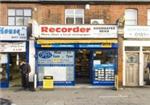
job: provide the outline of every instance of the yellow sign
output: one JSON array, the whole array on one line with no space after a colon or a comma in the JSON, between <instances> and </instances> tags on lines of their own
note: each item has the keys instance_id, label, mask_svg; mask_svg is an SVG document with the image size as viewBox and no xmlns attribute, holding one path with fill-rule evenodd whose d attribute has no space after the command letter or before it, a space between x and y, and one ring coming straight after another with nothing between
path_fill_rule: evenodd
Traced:
<instances>
[{"instance_id":1,"label":"yellow sign","mask_svg":"<svg viewBox=\"0 0 150 105\"><path fill-rule=\"evenodd\" d=\"M61 59L59 58L53 58L53 62L55 62L56 63L61 61Z\"/></svg>"},{"instance_id":2,"label":"yellow sign","mask_svg":"<svg viewBox=\"0 0 150 105\"><path fill-rule=\"evenodd\" d=\"M96 51L96 54L102 54L102 51Z\"/></svg>"},{"instance_id":3,"label":"yellow sign","mask_svg":"<svg viewBox=\"0 0 150 105\"><path fill-rule=\"evenodd\" d=\"M69 39L53 39L49 40L39 39L37 40L37 44L52 44L59 43L57 44L61 43L65 44L70 43L117 43L119 42L115 39L99 40L101 39L81 39L83 40L79 39L75 39L69 40L71 39L67 40Z\"/></svg>"},{"instance_id":4,"label":"yellow sign","mask_svg":"<svg viewBox=\"0 0 150 105\"><path fill-rule=\"evenodd\" d=\"M110 43L104 43L103 42L102 47L107 48L111 48L112 46L112 44Z\"/></svg>"}]
</instances>

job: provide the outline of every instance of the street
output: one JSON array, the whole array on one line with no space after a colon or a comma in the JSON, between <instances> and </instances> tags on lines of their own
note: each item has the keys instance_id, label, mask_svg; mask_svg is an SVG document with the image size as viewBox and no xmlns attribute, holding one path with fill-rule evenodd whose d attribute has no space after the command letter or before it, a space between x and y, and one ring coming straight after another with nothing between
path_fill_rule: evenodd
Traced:
<instances>
[{"instance_id":1,"label":"street","mask_svg":"<svg viewBox=\"0 0 150 105\"><path fill-rule=\"evenodd\" d=\"M57 88L53 90L45 90L29 91L19 90L18 88L12 89L5 89L1 90L1 95L0 97L3 98L11 100L14 104L12 105L150 105L150 87L142 87L138 88L127 88L121 89L117 91L110 88Z\"/></svg>"}]
</instances>

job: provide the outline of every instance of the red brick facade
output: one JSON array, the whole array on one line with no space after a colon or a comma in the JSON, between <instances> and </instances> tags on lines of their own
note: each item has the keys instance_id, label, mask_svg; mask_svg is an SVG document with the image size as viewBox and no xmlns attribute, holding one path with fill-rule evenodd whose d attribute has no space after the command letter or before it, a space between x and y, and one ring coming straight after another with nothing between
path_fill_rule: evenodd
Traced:
<instances>
[{"instance_id":1,"label":"red brick facade","mask_svg":"<svg viewBox=\"0 0 150 105\"><path fill-rule=\"evenodd\" d=\"M93 19L104 19L105 24L116 24L116 20L122 16L124 15L125 8L126 9L137 9L138 11L138 25L146 25L147 23L147 9L149 9L150 7L150 3L143 4L143 3L138 4L136 3L112 3L94 4L90 4L90 9L86 9L85 8L85 5L75 4L68 4L70 5L65 4L61 4L61 3L56 5L54 4L47 4L29 3L1 3L0 10L0 17L2 21L0 21L0 25L7 25L7 9L10 8L31 8L33 11L32 15L33 19L37 20L39 24L64 24L65 22L65 12L64 14L65 9L76 9L76 8L80 9L85 9L85 16L85 24L90 24L90 20Z\"/></svg>"}]
</instances>

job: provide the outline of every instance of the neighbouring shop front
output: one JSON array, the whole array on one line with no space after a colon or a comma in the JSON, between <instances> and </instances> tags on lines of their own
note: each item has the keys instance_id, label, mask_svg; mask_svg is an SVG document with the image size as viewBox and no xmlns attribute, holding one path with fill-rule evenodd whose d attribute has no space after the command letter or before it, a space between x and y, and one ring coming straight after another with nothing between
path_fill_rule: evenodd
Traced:
<instances>
[{"instance_id":1,"label":"neighbouring shop front","mask_svg":"<svg viewBox=\"0 0 150 105\"><path fill-rule=\"evenodd\" d=\"M125 32L124 37L125 39L123 43L124 43L124 48L123 46L124 51L123 56L124 56L124 60L123 65L124 65L123 76L123 85L126 86L138 86L149 85L150 83L150 68L148 67L150 62L150 27L148 26L126 26L125 28Z\"/></svg>"},{"instance_id":2,"label":"neighbouring shop front","mask_svg":"<svg viewBox=\"0 0 150 105\"><path fill-rule=\"evenodd\" d=\"M26 48L27 32L27 28L23 26L0 26L0 59L0 88L6 88L10 86L16 86L20 85L20 78L19 63L19 59L26 59Z\"/></svg>"},{"instance_id":3,"label":"neighbouring shop front","mask_svg":"<svg viewBox=\"0 0 150 105\"><path fill-rule=\"evenodd\" d=\"M114 79L115 75L117 72L117 54L118 50L117 35L117 27L114 25L99 25L95 26L89 25L83 25L79 26L73 25L41 25L39 26L40 30L40 34L37 37L37 39L35 43L36 55L36 62L35 66L36 68L36 72L38 75L38 81L39 85L42 85L43 77L44 76L50 75L54 77L54 84L57 85L67 86L71 85L82 84L89 84L103 86L114 86Z\"/></svg>"}]
</instances>

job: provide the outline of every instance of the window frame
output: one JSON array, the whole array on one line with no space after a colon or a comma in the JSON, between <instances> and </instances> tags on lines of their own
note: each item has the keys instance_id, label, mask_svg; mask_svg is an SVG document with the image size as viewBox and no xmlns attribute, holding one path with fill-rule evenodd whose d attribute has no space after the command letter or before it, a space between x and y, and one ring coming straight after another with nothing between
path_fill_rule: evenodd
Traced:
<instances>
[{"instance_id":1,"label":"window frame","mask_svg":"<svg viewBox=\"0 0 150 105\"><path fill-rule=\"evenodd\" d=\"M84 24L84 19L85 15L84 12L85 14L84 9L69 9L65 9L65 24L67 24L67 18L73 18L73 24L77 24L78 25L76 22L77 17L78 18L82 18L82 24ZM72 10L73 12L73 14L68 14L70 13L66 14L66 11L68 10ZM78 10L82 10L83 13L81 14L76 14L76 11Z\"/></svg>"},{"instance_id":2,"label":"window frame","mask_svg":"<svg viewBox=\"0 0 150 105\"><path fill-rule=\"evenodd\" d=\"M134 8L126 8L125 11L125 26L137 26L138 24L138 9ZM126 19L126 12L127 10L131 10L135 12L136 10L136 19ZM133 21L135 22L135 20L136 20L136 25L135 23L134 25L132 24L126 24L126 20L134 22Z\"/></svg>"},{"instance_id":3,"label":"window frame","mask_svg":"<svg viewBox=\"0 0 150 105\"><path fill-rule=\"evenodd\" d=\"M32 10L33 12L32 8L9 8L7 10L7 25L10 26L26 26L24 19L27 18L31 18L32 20ZM23 18L22 22L23 20L23 24L21 25L17 25L17 23L16 18L19 17ZM8 22L9 17L15 18L14 19L14 25L9 25L9 20ZM9 16L9 12L8 11L11 9L13 9L15 11L15 15L13 16ZM25 10L30 10L31 12L31 16L25 16L24 11ZM22 10L23 11L23 15L17 15L17 10Z\"/></svg>"},{"instance_id":4,"label":"window frame","mask_svg":"<svg viewBox=\"0 0 150 105\"><path fill-rule=\"evenodd\" d=\"M147 11L147 26L150 26L150 8L148 8ZM149 16L148 14L149 12ZM149 17L149 18L148 19L148 17Z\"/></svg>"}]
</instances>

